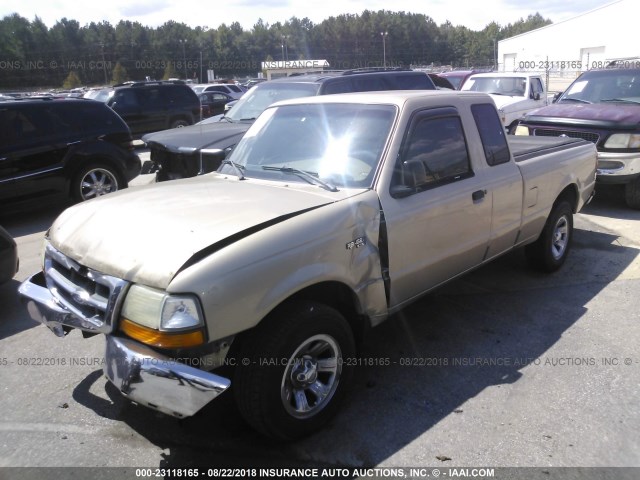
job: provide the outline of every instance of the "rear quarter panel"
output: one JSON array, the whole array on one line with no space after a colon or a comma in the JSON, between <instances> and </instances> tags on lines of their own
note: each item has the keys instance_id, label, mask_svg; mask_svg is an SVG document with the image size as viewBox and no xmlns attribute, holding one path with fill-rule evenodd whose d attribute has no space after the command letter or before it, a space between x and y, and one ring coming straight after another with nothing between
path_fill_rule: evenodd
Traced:
<instances>
[{"instance_id":1,"label":"rear quarter panel","mask_svg":"<svg viewBox=\"0 0 640 480\"><path fill-rule=\"evenodd\" d=\"M596 154L595 145L585 142L568 149L549 153L532 158L517 161L524 181L524 197L521 233L519 239L519 243L527 243L536 239L542 230L552 208L559 196L567 187L574 186L577 193L577 201L573 206L575 212L580 211L591 195L595 186Z\"/></svg>"}]
</instances>

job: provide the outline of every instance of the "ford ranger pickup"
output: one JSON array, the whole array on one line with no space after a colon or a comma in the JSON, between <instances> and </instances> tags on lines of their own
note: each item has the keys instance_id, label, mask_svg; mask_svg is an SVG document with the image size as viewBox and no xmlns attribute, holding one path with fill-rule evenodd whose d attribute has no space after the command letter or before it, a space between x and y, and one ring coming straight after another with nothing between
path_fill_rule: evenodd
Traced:
<instances>
[{"instance_id":1,"label":"ford ranger pickup","mask_svg":"<svg viewBox=\"0 0 640 480\"><path fill-rule=\"evenodd\" d=\"M31 315L61 337L76 329L86 335L103 334L106 342L104 371L108 380L133 402L176 417L192 416L230 387L244 418L264 435L291 440L317 430L335 414L354 373L356 348L367 330L435 288L518 247L525 247L528 260L539 270L556 271L570 253L574 214L588 202L594 189L596 160L595 145L580 139L507 138L492 100L484 93L396 91L308 97L276 103L261 114L217 172L118 192L69 208L57 218L45 236L43 270L24 282L18 289Z\"/></svg>"}]
</instances>

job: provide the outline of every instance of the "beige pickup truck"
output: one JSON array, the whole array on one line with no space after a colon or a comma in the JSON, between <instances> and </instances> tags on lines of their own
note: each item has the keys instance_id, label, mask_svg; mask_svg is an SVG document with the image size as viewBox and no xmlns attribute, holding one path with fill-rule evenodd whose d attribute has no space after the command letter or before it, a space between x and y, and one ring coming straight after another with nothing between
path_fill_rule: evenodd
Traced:
<instances>
[{"instance_id":1,"label":"beige pickup truck","mask_svg":"<svg viewBox=\"0 0 640 480\"><path fill-rule=\"evenodd\" d=\"M105 375L124 395L135 402L176 417L192 416L231 386L243 417L260 432L283 440L313 433L335 414L354 373L356 349L365 332L431 290L522 245L533 267L552 272L563 264L571 248L573 215L588 202L594 189L596 148L584 140L535 138L507 139L491 98L484 93L412 91L310 97L272 105L259 118L216 173L113 193L68 209L54 222L46 237L42 270L21 285L20 292L31 315L60 337L77 328L85 335L105 334Z\"/></svg>"}]
</instances>

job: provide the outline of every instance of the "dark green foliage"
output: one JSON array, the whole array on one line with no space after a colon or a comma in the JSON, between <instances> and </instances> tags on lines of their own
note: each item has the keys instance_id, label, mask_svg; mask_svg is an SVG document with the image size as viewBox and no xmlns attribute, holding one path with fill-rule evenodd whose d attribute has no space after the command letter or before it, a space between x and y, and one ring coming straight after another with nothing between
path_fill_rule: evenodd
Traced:
<instances>
[{"instance_id":1,"label":"dark green foliage","mask_svg":"<svg viewBox=\"0 0 640 480\"><path fill-rule=\"evenodd\" d=\"M360 14L347 14L329 18L316 25L307 18L300 19L293 17L283 23L265 24L261 19L249 30L244 30L238 22L212 29L169 21L156 28L146 27L137 22L121 21L114 26L107 22L91 23L82 27L77 21L63 18L49 29L37 16L32 22L16 14L0 18L0 88L4 90L60 86L73 70L88 85L108 84L118 62L131 80L141 80L147 77L159 79L171 71L181 78L206 79L208 69L214 70L217 78L255 76L261 69L261 62L270 57L274 60L325 59L336 69L382 66L383 48L382 32L389 33L384 37L387 66L434 65L451 65L455 67L490 66L494 65L494 42L552 23L537 13L503 27L493 22L479 32L447 22L439 26L428 16L406 12L374 11L366 10Z\"/></svg>"}]
</instances>

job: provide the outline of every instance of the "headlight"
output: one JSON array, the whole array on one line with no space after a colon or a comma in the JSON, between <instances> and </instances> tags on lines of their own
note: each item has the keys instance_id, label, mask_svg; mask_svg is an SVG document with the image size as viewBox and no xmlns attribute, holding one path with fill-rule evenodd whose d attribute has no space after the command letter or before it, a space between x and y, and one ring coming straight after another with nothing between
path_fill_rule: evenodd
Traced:
<instances>
[{"instance_id":1,"label":"headlight","mask_svg":"<svg viewBox=\"0 0 640 480\"><path fill-rule=\"evenodd\" d=\"M614 134L609 137L606 142L604 146L605 148L616 149L635 149L640 148L640 134L630 134L626 133L624 134Z\"/></svg>"},{"instance_id":2,"label":"headlight","mask_svg":"<svg viewBox=\"0 0 640 480\"><path fill-rule=\"evenodd\" d=\"M176 348L200 345L205 341L203 316L199 301L195 296L187 295L173 295L162 291L139 285L133 285L128 292L123 305L121 316L120 329L129 336L147 344L167 348Z\"/></svg>"},{"instance_id":3,"label":"headlight","mask_svg":"<svg viewBox=\"0 0 640 480\"><path fill-rule=\"evenodd\" d=\"M529 136L530 135L530 131L528 127L522 125L518 125L515 130L515 135L525 136Z\"/></svg>"}]
</instances>

